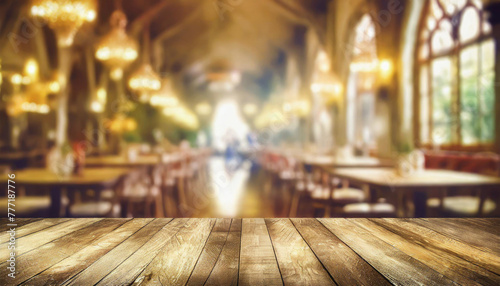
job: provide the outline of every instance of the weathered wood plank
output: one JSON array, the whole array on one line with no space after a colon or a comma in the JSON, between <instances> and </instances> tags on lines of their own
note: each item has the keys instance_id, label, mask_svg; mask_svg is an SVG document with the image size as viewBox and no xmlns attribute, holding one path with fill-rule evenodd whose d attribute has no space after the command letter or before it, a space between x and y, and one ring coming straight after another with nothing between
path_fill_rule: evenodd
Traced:
<instances>
[{"instance_id":1,"label":"weathered wood plank","mask_svg":"<svg viewBox=\"0 0 500 286\"><path fill-rule=\"evenodd\" d=\"M151 219L134 219L127 222L111 232L97 240L94 241L87 246L81 249L65 259L47 269L41 273L26 281L25 285L48 285L61 284L89 266L131 236L141 228L151 221Z\"/></svg>"},{"instance_id":2,"label":"weathered wood plank","mask_svg":"<svg viewBox=\"0 0 500 286\"><path fill-rule=\"evenodd\" d=\"M476 218L472 219L468 218L447 218L447 220L456 221L460 221L461 223L473 225L480 227L482 230L490 232L493 234L500 236L500 218Z\"/></svg>"},{"instance_id":3,"label":"weathered wood plank","mask_svg":"<svg viewBox=\"0 0 500 286\"><path fill-rule=\"evenodd\" d=\"M225 243L230 229L231 223L231 219L219 218L216 222L214 227L198 260L192 274L188 280L187 285L203 285L207 280L217 261Z\"/></svg>"},{"instance_id":4,"label":"weathered wood plank","mask_svg":"<svg viewBox=\"0 0 500 286\"><path fill-rule=\"evenodd\" d=\"M111 272L116 267L119 265L143 245L156 233L168 223L166 220L156 219L150 222L119 245L70 280L65 282L64 285L94 285Z\"/></svg>"},{"instance_id":5,"label":"weathered wood plank","mask_svg":"<svg viewBox=\"0 0 500 286\"><path fill-rule=\"evenodd\" d=\"M369 231L375 236L425 264L454 281L463 285L500 285L500 276L497 275L465 260L435 248L431 245L422 245L410 235L403 231L399 232L391 231L367 219L358 219L356 220L351 220Z\"/></svg>"},{"instance_id":6,"label":"weathered wood plank","mask_svg":"<svg viewBox=\"0 0 500 286\"><path fill-rule=\"evenodd\" d=\"M183 228L169 240L159 253L134 282L134 285L184 285L188 280L215 223L215 219L189 219Z\"/></svg>"},{"instance_id":7,"label":"weathered wood plank","mask_svg":"<svg viewBox=\"0 0 500 286\"><path fill-rule=\"evenodd\" d=\"M232 219L231 227L230 228L230 232L237 232L241 233L242 229L242 219L238 219L234 218L236 219Z\"/></svg>"},{"instance_id":8,"label":"weathered wood plank","mask_svg":"<svg viewBox=\"0 0 500 286\"><path fill-rule=\"evenodd\" d=\"M473 225L465 223L465 220L459 221L454 220L432 219L420 219L413 222L423 226L454 239L461 241L469 245L480 249L487 252L494 252L498 257L500 254L500 236L494 234L487 230L492 228L484 228L477 225ZM500 223L495 227L500 230Z\"/></svg>"},{"instance_id":9,"label":"weathered wood plank","mask_svg":"<svg viewBox=\"0 0 500 286\"><path fill-rule=\"evenodd\" d=\"M46 269L72 254L88 244L94 240L98 239L126 222L119 219L105 219L85 227L53 241L23 255L16 257L17 264L16 273L15 278L9 281L14 284L19 284L23 282ZM5 262L0 265L0 277L6 277L9 272Z\"/></svg>"},{"instance_id":10,"label":"weathered wood plank","mask_svg":"<svg viewBox=\"0 0 500 286\"><path fill-rule=\"evenodd\" d=\"M392 285L387 280L370 265L339 239L323 226L321 223L314 219L291 219L293 224L330 274L338 285Z\"/></svg>"},{"instance_id":11,"label":"weathered wood plank","mask_svg":"<svg viewBox=\"0 0 500 286\"><path fill-rule=\"evenodd\" d=\"M98 285L130 285L136 278L156 256L168 241L170 239L184 226L188 219L176 219L165 226L153 236L139 249L98 283Z\"/></svg>"},{"instance_id":12,"label":"weathered wood plank","mask_svg":"<svg viewBox=\"0 0 500 286\"><path fill-rule=\"evenodd\" d=\"M327 272L298 232L289 219L265 219L266 224L268 229L275 252L282 278L285 285L336 285Z\"/></svg>"},{"instance_id":13,"label":"weathered wood plank","mask_svg":"<svg viewBox=\"0 0 500 286\"><path fill-rule=\"evenodd\" d=\"M243 219L242 224L240 261L239 280L239 285L282 285L283 283L267 228L264 219L255 219Z\"/></svg>"},{"instance_id":14,"label":"weathered wood plank","mask_svg":"<svg viewBox=\"0 0 500 286\"><path fill-rule=\"evenodd\" d=\"M500 274L500 257L494 254L480 250L460 241L453 239L422 226L412 222L412 219L382 219L378 220L372 220L376 223L381 225L390 230L399 231L404 230L422 245L432 246L434 248L450 253L487 269L497 274Z\"/></svg>"},{"instance_id":15,"label":"weathered wood plank","mask_svg":"<svg viewBox=\"0 0 500 286\"><path fill-rule=\"evenodd\" d=\"M44 229L58 224L69 220L69 218L59 218L57 219L43 219L35 220L27 224L21 224L17 223L17 227L15 227L15 236L17 240L22 237L36 232ZM6 232L8 228L5 230L0 232L0 243L8 242L10 238L10 234Z\"/></svg>"},{"instance_id":16,"label":"weathered wood plank","mask_svg":"<svg viewBox=\"0 0 500 286\"><path fill-rule=\"evenodd\" d=\"M42 218L17 218L14 223L15 224L17 225L16 228L21 228L21 227L32 223L38 221L42 220ZM0 221L0 232L4 233L2 232L9 230L11 227L7 225L11 223L7 218L1 218Z\"/></svg>"},{"instance_id":17,"label":"weathered wood plank","mask_svg":"<svg viewBox=\"0 0 500 286\"><path fill-rule=\"evenodd\" d=\"M37 232L20 238L16 240L16 255L19 256L54 240L101 220L102 219L80 219L78 220L71 220L49 227ZM9 258L10 251L7 247L6 243L0 245L0 261L5 261Z\"/></svg>"},{"instance_id":18,"label":"weathered wood plank","mask_svg":"<svg viewBox=\"0 0 500 286\"><path fill-rule=\"evenodd\" d=\"M228 237L215 266L205 284L206 285L237 285L238 281L238 276L240 255L241 235L241 219L233 219Z\"/></svg>"},{"instance_id":19,"label":"weathered wood plank","mask_svg":"<svg viewBox=\"0 0 500 286\"><path fill-rule=\"evenodd\" d=\"M391 282L400 285L455 285L455 283L441 274L435 271L419 261L407 255L399 250L379 239L363 228L345 219L318 219L322 224L364 259Z\"/></svg>"}]
</instances>

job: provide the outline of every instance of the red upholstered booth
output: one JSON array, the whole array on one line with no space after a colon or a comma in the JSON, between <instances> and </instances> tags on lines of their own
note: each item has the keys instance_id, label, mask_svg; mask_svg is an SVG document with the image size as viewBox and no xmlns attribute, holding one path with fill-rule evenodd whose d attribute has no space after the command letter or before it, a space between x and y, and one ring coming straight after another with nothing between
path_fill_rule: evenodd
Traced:
<instances>
[{"instance_id":1,"label":"red upholstered booth","mask_svg":"<svg viewBox=\"0 0 500 286\"><path fill-rule=\"evenodd\" d=\"M446 151L425 151L425 167L428 169L443 169L467 172L475 173L493 176L500 176L500 155L493 153L470 153Z\"/></svg>"}]
</instances>

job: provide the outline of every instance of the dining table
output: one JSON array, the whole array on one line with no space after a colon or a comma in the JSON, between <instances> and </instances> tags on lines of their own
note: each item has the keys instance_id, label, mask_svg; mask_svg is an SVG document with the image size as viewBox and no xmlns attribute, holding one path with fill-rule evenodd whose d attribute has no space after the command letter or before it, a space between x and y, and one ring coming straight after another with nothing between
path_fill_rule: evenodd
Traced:
<instances>
[{"instance_id":1,"label":"dining table","mask_svg":"<svg viewBox=\"0 0 500 286\"><path fill-rule=\"evenodd\" d=\"M156 154L150 155L139 155L131 160L125 156L115 155L103 156L89 157L85 159L85 165L88 167L145 167L158 165L160 162L160 155Z\"/></svg>"},{"instance_id":2,"label":"dining table","mask_svg":"<svg viewBox=\"0 0 500 286\"><path fill-rule=\"evenodd\" d=\"M31 190L48 190L50 193L51 203L49 212L51 217L57 217L61 216L62 210L62 197L64 192L71 192L77 190L91 189L97 191L107 189L111 189L116 190L121 179L122 179L132 171L130 168L84 168L80 174L72 174L68 176L58 175L46 168L30 168L12 172L15 176L13 185L18 189L24 187L28 193ZM7 183L7 175L4 179L4 183Z\"/></svg>"},{"instance_id":3,"label":"dining table","mask_svg":"<svg viewBox=\"0 0 500 286\"><path fill-rule=\"evenodd\" d=\"M429 194L433 194L437 195L441 192L450 189L464 188L475 189L480 189L483 193L489 191L500 191L500 178L478 174L447 170L431 169L426 169L418 171L405 175L401 175L393 168L336 168L330 170L330 174L340 179L346 180L360 184L368 185L372 189L377 189L388 190L397 195L402 193L412 195L415 208L415 217L426 217L427 199ZM404 213L402 204L398 199L398 214Z\"/></svg>"},{"instance_id":4,"label":"dining table","mask_svg":"<svg viewBox=\"0 0 500 286\"><path fill-rule=\"evenodd\" d=\"M341 157L330 155L304 155L299 157L298 157L300 161L307 165L324 168L370 168L391 167L394 165L393 161L389 159L383 159L374 157L362 156Z\"/></svg>"},{"instance_id":5,"label":"dining table","mask_svg":"<svg viewBox=\"0 0 500 286\"><path fill-rule=\"evenodd\" d=\"M191 218L141 218L127 219L91 218L87 219L45 219L39 220L19 219L15 222L16 248L15 268L8 268L10 253L8 249L10 221L0 219L0 275L3 285L440 285L500 285L500 219L355 219L333 218L316 219L310 218Z\"/></svg>"}]
</instances>

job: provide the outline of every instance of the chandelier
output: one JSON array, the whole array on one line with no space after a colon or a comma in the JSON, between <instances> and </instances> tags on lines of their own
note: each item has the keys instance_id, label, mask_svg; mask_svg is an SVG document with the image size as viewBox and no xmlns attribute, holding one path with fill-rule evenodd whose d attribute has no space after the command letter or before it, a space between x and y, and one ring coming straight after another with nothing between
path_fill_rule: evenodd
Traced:
<instances>
[{"instance_id":1,"label":"chandelier","mask_svg":"<svg viewBox=\"0 0 500 286\"><path fill-rule=\"evenodd\" d=\"M311 86L311 91L315 93L319 93L325 100L327 104L333 103L339 99L342 93L343 89L342 85L340 81L333 73L329 72L318 72Z\"/></svg>"},{"instance_id":2,"label":"chandelier","mask_svg":"<svg viewBox=\"0 0 500 286\"><path fill-rule=\"evenodd\" d=\"M150 99L150 103L152 106L159 107L174 107L178 105L179 101L173 89L171 81L168 79L164 79L161 83L161 89L153 95Z\"/></svg>"},{"instance_id":3,"label":"chandelier","mask_svg":"<svg viewBox=\"0 0 500 286\"><path fill-rule=\"evenodd\" d=\"M105 123L105 124L110 131L117 134L122 134L127 132L134 131L137 127L137 122L132 118L128 117L123 113L118 113L110 120Z\"/></svg>"},{"instance_id":4,"label":"chandelier","mask_svg":"<svg viewBox=\"0 0 500 286\"><path fill-rule=\"evenodd\" d=\"M127 24L127 19L125 14L122 11L118 10L111 15L110 20L111 31L100 40L95 55L98 60L102 62L111 69L111 77L115 80L121 79L124 69L138 57L138 48L137 43L126 34L125 28Z\"/></svg>"},{"instance_id":5,"label":"chandelier","mask_svg":"<svg viewBox=\"0 0 500 286\"><path fill-rule=\"evenodd\" d=\"M64 47L70 46L73 42L74 37L79 28L86 22L91 22L96 18L95 1L93 0L32 0L31 15L38 17L46 21L49 27L54 30L58 41L58 45Z\"/></svg>"},{"instance_id":6,"label":"chandelier","mask_svg":"<svg viewBox=\"0 0 500 286\"><path fill-rule=\"evenodd\" d=\"M161 79L159 75L155 72L150 64L150 59L149 52L150 44L149 25L144 33L143 44L143 64L130 76L128 84L130 89L135 92L139 95L139 101L145 103L149 102L152 95L156 92L160 90L161 86Z\"/></svg>"},{"instance_id":7,"label":"chandelier","mask_svg":"<svg viewBox=\"0 0 500 286\"><path fill-rule=\"evenodd\" d=\"M149 101L151 94L159 90L160 90L161 84L159 75L155 73L153 69L149 63L145 63L140 66L131 76L129 80L129 86L131 90L139 94L139 101L145 103Z\"/></svg>"}]
</instances>

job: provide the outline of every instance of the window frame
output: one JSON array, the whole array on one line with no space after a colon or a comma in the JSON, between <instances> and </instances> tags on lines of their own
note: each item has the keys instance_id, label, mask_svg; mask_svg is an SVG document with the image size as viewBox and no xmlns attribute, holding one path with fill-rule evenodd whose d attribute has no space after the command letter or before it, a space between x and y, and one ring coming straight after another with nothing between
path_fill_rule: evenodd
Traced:
<instances>
[{"instance_id":1,"label":"window frame","mask_svg":"<svg viewBox=\"0 0 500 286\"><path fill-rule=\"evenodd\" d=\"M453 81L451 99L452 121L457 123L452 126L452 133L451 142L438 145L440 149L446 150L469 151L491 151L494 147L494 139L490 142L479 142L472 144L463 144L461 120L460 116L461 112L461 61L460 56L462 51L477 44L479 50L485 41L494 40L491 30L486 33L483 26L485 22L485 11L477 7L471 0L467 0L465 5L458 12L451 16L446 13L442 4L439 0L435 0L444 14L437 20L434 29L429 29L426 27L429 14L432 13L432 0L425 2L420 18L418 28L416 45L414 57L415 58L414 75L415 84L414 109L414 138L417 138L417 146L425 148L433 148L437 146L433 141L434 120L433 115L433 83L432 64L434 60L447 57L451 59L453 67ZM444 20L453 21L453 17L457 17L458 14L459 20L459 24L452 27L452 32L453 48L437 53L432 53L432 40L434 35L439 29L440 22ZM463 13L468 7L472 7L478 14L479 18L479 35L474 38L464 42L460 42L460 35L459 30L462 23L462 17ZM428 111L427 126L428 132L427 137L429 142L422 142L421 129L422 129L421 114L421 68L427 66L427 83ZM420 56L420 49L427 44L428 55L424 60ZM425 30L429 31L427 38L423 39L421 35Z\"/></svg>"}]
</instances>

